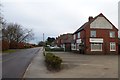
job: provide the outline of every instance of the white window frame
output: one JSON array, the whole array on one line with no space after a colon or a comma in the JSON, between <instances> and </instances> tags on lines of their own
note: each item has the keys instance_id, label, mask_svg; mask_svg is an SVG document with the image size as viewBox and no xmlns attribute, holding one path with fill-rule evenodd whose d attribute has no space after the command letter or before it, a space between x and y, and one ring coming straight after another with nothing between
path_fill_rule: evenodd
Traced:
<instances>
[{"instance_id":1,"label":"white window frame","mask_svg":"<svg viewBox=\"0 0 120 80\"><path fill-rule=\"evenodd\" d=\"M71 45L72 50L76 50L76 45L77 44L73 43Z\"/></svg>"},{"instance_id":2,"label":"white window frame","mask_svg":"<svg viewBox=\"0 0 120 80\"><path fill-rule=\"evenodd\" d=\"M80 33L79 31L77 37L80 38Z\"/></svg>"},{"instance_id":3,"label":"white window frame","mask_svg":"<svg viewBox=\"0 0 120 80\"><path fill-rule=\"evenodd\" d=\"M100 43L91 43L91 51L102 51L102 44ZM94 45L100 45L101 49L93 49L92 45L93 46Z\"/></svg>"},{"instance_id":4,"label":"white window frame","mask_svg":"<svg viewBox=\"0 0 120 80\"><path fill-rule=\"evenodd\" d=\"M116 51L116 43L114 42L110 42L110 51ZM115 49L112 49L114 45Z\"/></svg>"},{"instance_id":5,"label":"white window frame","mask_svg":"<svg viewBox=\"0 0 120 80\"><path fill-rule=\"evenodd\" d=\"M115 31L110 31L109 34L110 38L115 38Z\"/></svg>"},{"instance_id":6,"label":"white window frame","mask_svg":"<svg viewBox=\"0 0 120 80\"><path fill-rule=\"evenodd\" d=\"M96 37L96 33L96 30L91 30L90 33L90 37ZM95 32L95 35L94 33L95 36L93 36L92 35L93 32Z\"/></svg>"}]
</instances>

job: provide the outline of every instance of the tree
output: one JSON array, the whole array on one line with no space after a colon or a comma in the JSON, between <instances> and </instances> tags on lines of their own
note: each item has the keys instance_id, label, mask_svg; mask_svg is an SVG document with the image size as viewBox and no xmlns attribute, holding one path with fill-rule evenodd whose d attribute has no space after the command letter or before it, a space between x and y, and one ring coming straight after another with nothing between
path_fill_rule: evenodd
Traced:
<instances>
[{"instance_id":1,"label":"tree","mask_svg":"<svg viewBox=\"0 0 120 80\"><path fill-rule=\"evenodd\" d=\"M33 35L32 30L24 29L21 25L12 23L5 23L4 25L3 23L2 30L2 38L3 40L7 40L9 43L10 48L9 46L9 48L15 49L18 48L18 44L22 42L27 42L33 39L34 33Z\"/></svg>"},{"instance_id":2,"label":"tree","mask_svg":"<svg viewBox=\"0 0 120 80\"><path fill-rule=\"evenodd\" d=\"M38 44L38 46L44 46L44 42L42 41L41 40Z\"/></svg>"},{"instance_id":3,"label":"tree","mask_svg":"<svg viewBox=\"0 0 120 80\"><path fill-rule=\"evenodd\" d=\"M21 42L25 42L33 39L34 33L33 35L32 30L24 29L21 25L12 23L8 23L10 24L4 24L2 31L2 39L7 39L9 42L14 41L18 43Z\"/></svg>"},{"instance_id":4,"label":"tree","mask_svg":"<svg viewBox=\"0 0 120 80\"><path fill-rule=\"evenodd\" d=\"M55 41L55 38L51 37L48 37L46 43L46 45L51 45L51 43Z\"/></svg>"},{"instance_id":5,"label":"tree","mask_svg":"<svg viewBox=\"0 0 120 80\"><path fill-rule=\"evenodd\" d=\"M53 38L49 37L48 36L47 41L51 43L52 42L56 39L52 37Z\"/></svg>"}]
</instances>

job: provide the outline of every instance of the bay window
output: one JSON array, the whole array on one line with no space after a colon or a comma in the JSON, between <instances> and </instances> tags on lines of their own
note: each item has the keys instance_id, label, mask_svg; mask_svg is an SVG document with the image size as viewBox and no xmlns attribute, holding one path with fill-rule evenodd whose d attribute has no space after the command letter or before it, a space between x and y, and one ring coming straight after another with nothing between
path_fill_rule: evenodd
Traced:
<instances>
[{"instance_id":1,"label":"bay window","mask_svg":"<svg viewBox=\"0 0 120 80\"><path fill-rule=\"evenodd\" d=\"M102 51L102 44L100 43L91 43L91 51Z\"/></svg>"}]
</instances>

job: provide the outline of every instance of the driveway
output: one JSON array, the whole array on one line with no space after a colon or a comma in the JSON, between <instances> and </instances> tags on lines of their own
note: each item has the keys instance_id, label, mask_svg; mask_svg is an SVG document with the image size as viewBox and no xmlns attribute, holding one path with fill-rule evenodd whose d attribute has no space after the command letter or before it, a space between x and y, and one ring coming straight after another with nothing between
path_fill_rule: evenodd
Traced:
<instances>
[{"instance_id":1,"label":"driveway","mask_svg":"<svg viewBox=\"0 0 120 80\"><path fill-rule=\"evenodd\" d=\"M66 52L52 52L56 55L60 56L63 60L62 66L62 70L59 72L51 72L47 70L45 65L44 62L43 54L39 53L33 60L31 64L27 70L24 76L24 78L117 78L118 76L118 56L116 55L85 55L72 53Z\"/></svg>"},{"instance_id":2,"label":"driveway","mask_svg":"<svg viewBox=\"0 0 120 80\"><path fill-rule=\"evenodd\" d=\"M58 74L64 77L79 78L118 78L118 56L116 55L85 55L73 53L65 52L55 52L56 55L60 56L63 60L63 70L60 72L61 74ZM63 72L65 74L62 74Z\"/></svg>"}]
</instances>

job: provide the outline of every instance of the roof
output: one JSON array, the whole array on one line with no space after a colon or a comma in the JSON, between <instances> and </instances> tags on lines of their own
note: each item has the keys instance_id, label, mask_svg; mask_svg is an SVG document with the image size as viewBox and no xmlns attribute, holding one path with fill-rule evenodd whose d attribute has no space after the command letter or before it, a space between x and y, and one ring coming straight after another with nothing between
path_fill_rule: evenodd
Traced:
<instances>
[{"instance_id":1,"label":"roof","mask_svg":"<svg viewBox=\"0 0 120 80\"><path fill-rule=\"evenodd\" d=\"M73 34L77 33L82 30L93 22L96 18L100 17L104 17L112 26L118 30L106 17L101 13L95 17L91 20L82 25L79 29L74 32Z\"/></svg>"},{"instance_id":2,"label":"roof","mask_svg":"<svg viewBox=\"0 0 120 80\"><path fill-rule=\"evenodd\" d=\"M60 39L61 41L61 43L71 43L72 39L72 33L68 33L66 34L61 35L56 39Z\"/></svg>"},{"instance_id":3,"label":"roof","mask_svg":"<svg viewBox=\"0 0 120 80\"><path fill-rule=\"evenodd\" d=\"M78 32L82 30L87 26L88 26L89 22L86 22L86 23L82 25L79 29L74 32L73 34Z\"/></svg>"}]
</instances>

